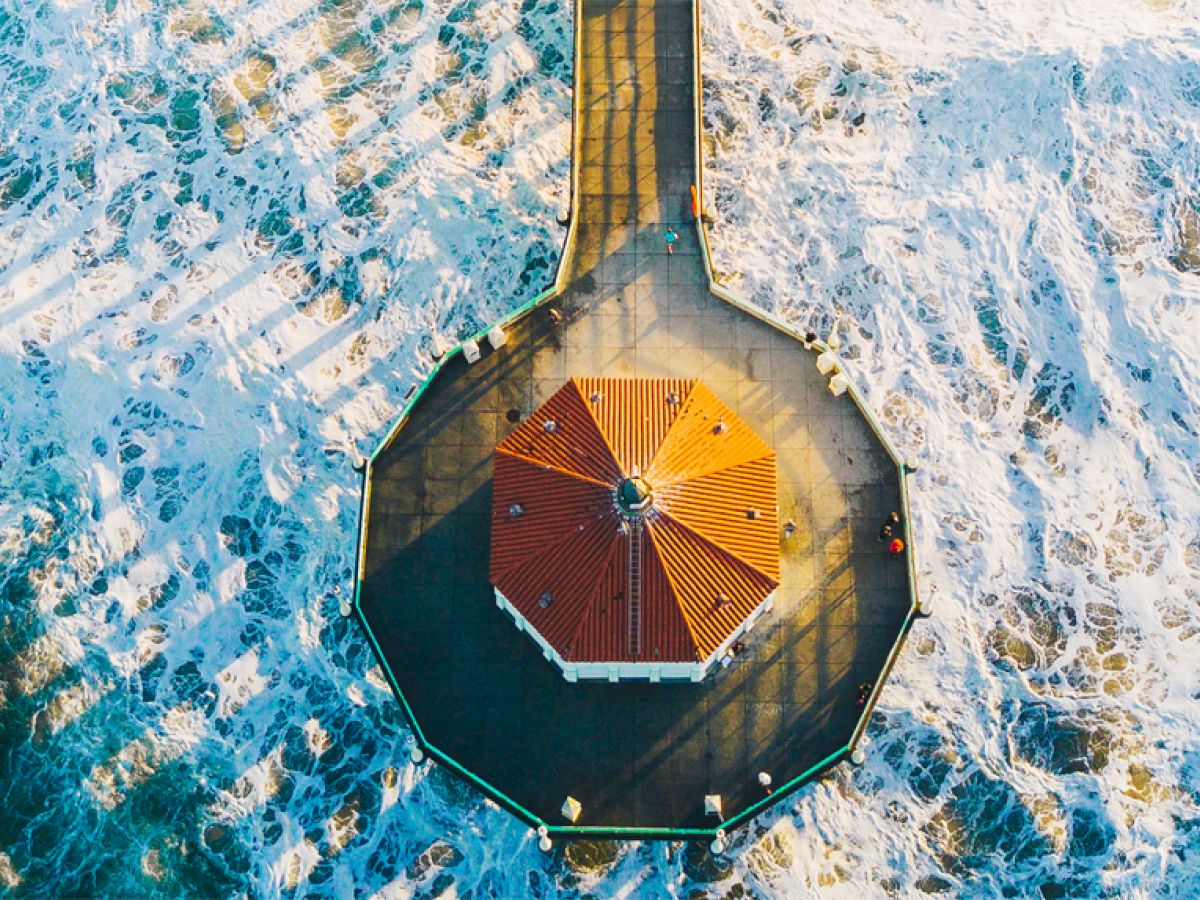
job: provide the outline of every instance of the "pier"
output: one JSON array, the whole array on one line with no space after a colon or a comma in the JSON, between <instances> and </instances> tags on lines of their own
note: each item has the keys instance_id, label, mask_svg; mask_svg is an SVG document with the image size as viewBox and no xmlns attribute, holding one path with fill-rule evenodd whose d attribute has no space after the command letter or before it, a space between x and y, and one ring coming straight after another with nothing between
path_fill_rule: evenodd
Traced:
<instances>
[{"instance_id":1,"label":"pier","mask_svg":"<svg viewBox=\"0 0 1200 900\"><path fill-rule=\"evenodd\" d=\"M824 345L809 349L783 326L732 301L713 281L703 227L694 216L692 186L703 201L697 130L698 15L692 0L581 0L577 4L572 220L555 288L492 331L447 354L367 464L354 607L425 753L531 824L547 824L552 834L675 837L706 835L738 825L853 752L916 607L911 550L894 557L877 537L882 520L894 510L904 517L899 533L911 548L904 467L853 387L836 396L815 362ZM781 577L773 608L747 636L739 653L698 683L570 683L497 605L488 570L493 450L571 377L698 378L777 452ZM582 804L578 822L568 822L559 811L568 795ZM721 795L721 815L705 815L704 796ZM768 772L777 791L768 797L757 776ZM664 234L678 234L670 254Z\"/></svg>"}]
</instances>

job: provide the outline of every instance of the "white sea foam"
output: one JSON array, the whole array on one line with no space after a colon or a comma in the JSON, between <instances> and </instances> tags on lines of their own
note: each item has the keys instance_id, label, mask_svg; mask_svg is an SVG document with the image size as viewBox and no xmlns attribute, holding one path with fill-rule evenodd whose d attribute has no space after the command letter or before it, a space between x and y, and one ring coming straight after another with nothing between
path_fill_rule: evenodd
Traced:
<instances>
[{"instance_id":1,"label":"white sea foam","mask_svg":"<svg viewBox=\"0 0 1200 900\"><path fill-rule=\"evenodd\" d=\"M764 868L749 849L735 865L736 875L789 895L921 892L1185 896L1200 890L1194 830L1179 825L1198 814L1200 531L1200 267L1195 220L1200 194L1200 35L1195 4L906 3L706 3L705 65L710 187L716 201L715 254L741 291L800 325L822 330L838 317L854 374L905 452L922 459L913 494L922 588L937 614L917 625L872 725L867 765L800 796L793 815L806 826L792 833L783 815L758 843L786 840L785 863Z\"/></svg>"},{"instance_id":2,"label":"white sea foam","mask_svg":"<svg viewBox=\"0 0 1200 900\"><path fill-rule=\"evenodd\" d=\"M336 589L348 586L359 491L349 463L370 448L397 413L406 390L428 370L430 341L451 342L540 290L556 262L562 232L553 219L569 174L569 19L547 4L347 2L0 4L0 520L0 669L3 673L6 813L0 832L4 882L54 893L270 893L291 883L383 885L405 877L411 836L476 818L503 819L466 794L455 812L415 769L376 823L385 768L407 755L406 732L360 633L338 615Z\"/></svg>"},{"instance_id":3,"label":"white sea foam","mask_svg":"<svg viewBox=\"0 0 1200 900\"><path fill-rule=\"evenodd\" d=\"M751 299L806 327L841 322L843 356L901 447L922 459L913 497L923 589L937 615L917 625L871 727L868 763L813 786L733 839L728 867L708 870L673 845L629 845L564 862L541 857L525 829L440 770L410 765L401 717L359 632L337 615L337 587L348 584L358 499L351 462L376 442L429 365L429 352L532 297L554 266L561 232L553 222L568 176L570 19L560 3L428 2L19 3L0 0L0 658L6 816L0 824L0 884L53 893L337 893L353 883L387 897L450 890L501 895L688 896L693 890L803 896L1015 893L1200 894L1200 654L1200 285L1200 11L1194 2L848 2L704 3L707 137L717 265Z\"/></svg>"}]
</instances>

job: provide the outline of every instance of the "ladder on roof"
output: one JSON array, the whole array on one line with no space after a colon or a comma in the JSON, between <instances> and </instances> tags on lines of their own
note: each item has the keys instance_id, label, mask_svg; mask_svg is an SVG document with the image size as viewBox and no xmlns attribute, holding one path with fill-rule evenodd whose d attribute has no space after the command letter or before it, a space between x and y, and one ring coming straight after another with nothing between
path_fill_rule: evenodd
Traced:
<instances>
[{"instance_id":1,"label":"ladder on roof","mask_svg":"<svg viewBox=\"0 0 1200 900\"><path fill-rule=\"evenodd\" d=\"M642 632L641 615L642 597L643 523L639 520L631 521L628 542L628 583L627 588L628 610L628 655L635 657L641 655L642 645Z\"/></svg>"}]
</instances>

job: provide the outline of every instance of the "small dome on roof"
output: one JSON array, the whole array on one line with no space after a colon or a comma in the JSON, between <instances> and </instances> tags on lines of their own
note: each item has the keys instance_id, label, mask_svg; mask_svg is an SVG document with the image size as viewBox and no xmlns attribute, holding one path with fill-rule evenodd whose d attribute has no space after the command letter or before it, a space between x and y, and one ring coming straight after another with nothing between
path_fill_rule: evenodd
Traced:
<instances>
[{"instance_id":1,"label":"small dome on roof","mask_svg":"<svg viewBox=\"0 0 1200 900\"><path fill-rule=\"evenodd\" d=\"M651 506L653 500L650 487L644 479L639 476L633 476L623 480L618 489L618 503L626 513L638 513L643 512Z\"/></svg>"}]
</instances>

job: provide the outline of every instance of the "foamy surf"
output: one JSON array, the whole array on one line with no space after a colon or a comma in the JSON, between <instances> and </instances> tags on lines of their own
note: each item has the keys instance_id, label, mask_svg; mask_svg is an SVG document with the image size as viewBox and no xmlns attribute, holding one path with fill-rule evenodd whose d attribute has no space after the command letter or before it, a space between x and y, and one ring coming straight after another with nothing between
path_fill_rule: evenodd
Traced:
<instances>
[{"instance_id":1,"label":"foamy surf","mask_svg":"<svg viewBox=\"0 0 1200 900\"><path fill-rule=\"evenodd\" d=\"M429 365L428 353L534 296L555 266L561 233L554 221L568 177L570 19L561 3L191 3L158 10L131 3L0 5L0 426L0 730L4 741L0 884L12 892L123 894L603 895L635 896L1191 895L1199 893L1200 641L1200 449L1197 438L1200 301L1200 44L1194 3L1097 3L1075 13L1053 4L705 3L706 146L717 265L749 298L822 333L837 319L846 359L899 444L922 461L915 499L923 589L936 614L916 627L870 731L868 762L812 786L733 838L729 858L715 862L682 845L580 843L553 860L538 854L525 828L445 772L410 764L402 718L355 625L337 616L338 590L348 583L358 496L349 462L375 443Z\"/></svg>"},{"instance_id":2,"label":"foamy surf","mask_svg":"<svg viewBox=\"0 0 1200 900\"><path fill-rule=\"evenodd\" d=\"M1196 818L1200 669L1196 661L1200 504L1197 425L1200 408L1200 282L1194 222L1200 166L1200 36L1189 4L1099 4L1073 11L1051 4L782 4L753 7L707 3L705 58L709 188L716 200L715 253L742 291L803 327L826 331L835 320L855 374L904 450L922 460L914 497L923 592L937 611L917 627L872 724L867 764L799 796L792 815L761 824L780 859L764 871L749 848L735 868L759 885L782 893L1187 896L1199 886L1194 830L1180 824Z\"/></svg>"},{"instance_id":3,"label":"foamy surf","mask_svg":"<svg viewBox=\"0 0 1200 900\"><path fill-rule=\"evenodd\" d=\"M388 427L410 386L428 369L433 341L450 342L538 292L556 263L562 232L554 220L569 173L569 18L550 4L295 3L0 5L0 125L0 555L0 697L5 811L0 828L0 882L8 889L56 894L219 895L395 885L437 833L465 846L500 815L424 771L392 768L406 757L406 729L357 629L337 614L338 594L349 582L358 493L350 463Z\"/></svg>"}]
</instances>

